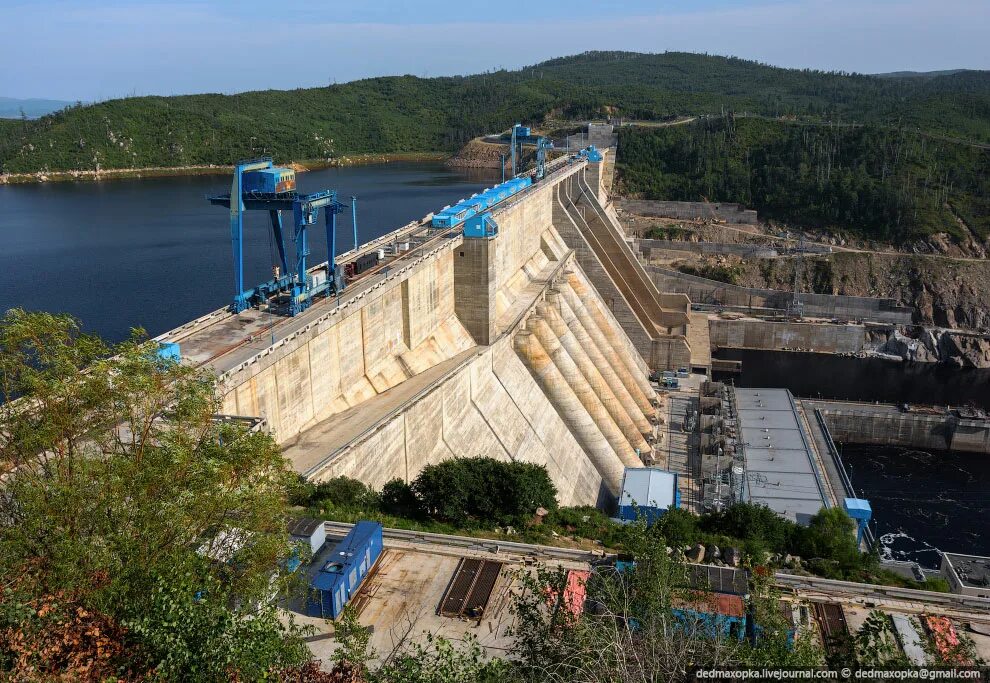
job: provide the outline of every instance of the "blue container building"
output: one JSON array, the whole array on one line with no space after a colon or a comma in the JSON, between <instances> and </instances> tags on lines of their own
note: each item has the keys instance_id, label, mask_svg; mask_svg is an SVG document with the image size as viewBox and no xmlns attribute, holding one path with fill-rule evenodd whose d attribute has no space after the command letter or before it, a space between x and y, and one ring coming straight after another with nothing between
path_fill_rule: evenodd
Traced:
<instances>
[{"instance_id":1,"label":"blue container building","mask_svg":"<svg viewBox=\"0 0 990 683\"><path fill-rule=\"evenodd\" d=\"M317 558L314 564L315 570L311 576L306 607L307 616L336 619L350 600L358 591L364 579L372 569L382 553L383 539L381 524L369 521L359 521L341 541L329 551Z\"/></svg>"}]
</instances>

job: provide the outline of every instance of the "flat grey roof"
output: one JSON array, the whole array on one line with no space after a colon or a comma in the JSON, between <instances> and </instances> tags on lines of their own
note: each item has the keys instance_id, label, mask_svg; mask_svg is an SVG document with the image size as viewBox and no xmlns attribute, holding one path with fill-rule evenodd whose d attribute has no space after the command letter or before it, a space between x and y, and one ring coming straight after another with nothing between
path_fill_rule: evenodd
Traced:
<instances>
[{"instance_id":1,"label":"flat grey roof","mask_svg":"<svg viewBox=\"0 0 990 683\"><path fill-rule=\"evenodd\" d=\"M798 474L813 474L810 464L805 457L805 451L800 449L754 448L746 447L746 460L751 470L765 472L774 472Z\"/></svg>"},{"instance_id":2,"label":"flat grey roof","mask_svg":"<svg viewBox=\"0 0 990 683\"><path fill-rule=\"evenodd\" d=\"M979 556L950 553L943 553L963 585L976 588L985 588L990 586L990 557Z\"/></svg>"},{"instance_id":3,"label":"flat grey roof","mask_svg":"<svg viewBox=\"0 0 990 683\"><path fill-rule=\"evenodd\" d=\"M742 389L734 389L738 416L740 441L746 462L748 495L751 502L763 504L791 521L805 524L826 505L824 496L807 436L803 432L795 406L787 390L766 388Z\"/></svg>"},{"instance_id":4,"label":"flat grey roof","mask_svg":"<svg viewBox=\"0 0 990 683\"><path fill-rule=\"evenodd\" d=\"M747 425L751 424L762 429L790 429L794 428L795 423L792 415L789 409L765 409L740 409L737 414L746 421Z\"/></svg>"},{"instance_id":5,"label":"flat grey roof","mask_svg":"<svg viewBox=\"0 0 990 683\"><path fill-rule=\"evenodd\" d=\"M744 416L740 416L739 421L741 427L740 431L743 443L756 448L765 448L799 450L805 450L806 445L795 419L791 428L779 427L750 427L748 421Z\"/></svg>"},{"instance_id":6,"label":"flat grey roof","mask_svg":"<svg viewBox=\"0 0 990 683\"><path fill-rule=\"evenodd\" d=\"M735 388L736 404L739 411L751 409L760 410L790 410L790 401L784 389L773 389L753 388L749 389Z\"/></svg>"}]
</instances>

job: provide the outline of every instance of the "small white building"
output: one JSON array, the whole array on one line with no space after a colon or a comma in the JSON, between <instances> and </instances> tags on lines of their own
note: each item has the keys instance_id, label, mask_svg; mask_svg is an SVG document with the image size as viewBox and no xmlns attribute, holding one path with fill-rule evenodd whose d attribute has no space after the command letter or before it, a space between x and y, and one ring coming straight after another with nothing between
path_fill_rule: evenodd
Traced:
<instances>
[{"instance_id":1,"label":"small white building","mask_svg":"<svg viewBox=\"0 0 990 683\"><path fill-rule=\"evenodd\" d=\"M942 553L941 571L949 583L952 591L959 594L985 598L990 598L990 557L950 553Z\"/></svg>"},{"instance_id":2,"label":"small white building","mask_svg":"<svg viewBox=\"0 0 990 683\"><path fill-rule=\"evenodd\" d=\"M680 494L677 487L677 474L660 468L645 467L641 468L625 468L621 493L619 497L619 518L625 521L635 521L639 516L643 516L648 524L652 524L669 509L680 505Z\"/></svg>"},{"instance_id":3,"label":"small white building","mask_svg":"<svg viewBox=\"0 0 990 683\"><path fill-rule=\"evenodd\" d=\"M290 520L288 530L292 541L302 543L310 547L311 556L315 557L323 546L326 540L326 533L325 522L321 520L316 520L309 517Z\"/></svg>"}]
</instances>

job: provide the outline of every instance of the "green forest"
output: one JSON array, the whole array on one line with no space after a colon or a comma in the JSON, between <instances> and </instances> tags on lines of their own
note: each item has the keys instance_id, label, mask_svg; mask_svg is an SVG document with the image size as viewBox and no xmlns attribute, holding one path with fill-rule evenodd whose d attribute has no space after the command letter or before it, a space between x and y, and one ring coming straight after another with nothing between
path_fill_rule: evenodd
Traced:
<instances>
[{"instance_id":1,"label":"green forest","mask_svg":"<svg viewBox=\"0 0 990 683\"><path fill-rule=\"evenodd\" d=\"M990 142L990 72L965 71L929 78L880 77L777 68L741 59L682 53L644 54L617 52L593 52L549 61L515 71L500 71L468 76L423 79L411 76L375 78L318 88L261 91L230 95L209 94L166 97L135 97L71 107L37 120L5 122L0 126L0 171L7 173L220 164L266 152L280 161L322 159L362 153L453 152L474 136L506 129L514 121L546 126L608 115L656 122L687 115L716 115L729 111L804 120L869 123L886 128L908 128L985 143Z\"/></svg>"},{"instance_id":2,"label":"green forest","mask_svg":"<svg viewBox=\"0 0 990 683\"><path fill-rule=\"evenodd\" d=\"M942 232L965 239L968 232L982 240L990 234L990 153L985 149L908 130L869 125L861 126L816 125L729 116L705 118L690 124L664 128L625 127L620 132L618 161L624 191L647 198L738 202L757 209L762 217L808 226L847 230L878 239L903 242Z\"/></svg>"}]
</instances>

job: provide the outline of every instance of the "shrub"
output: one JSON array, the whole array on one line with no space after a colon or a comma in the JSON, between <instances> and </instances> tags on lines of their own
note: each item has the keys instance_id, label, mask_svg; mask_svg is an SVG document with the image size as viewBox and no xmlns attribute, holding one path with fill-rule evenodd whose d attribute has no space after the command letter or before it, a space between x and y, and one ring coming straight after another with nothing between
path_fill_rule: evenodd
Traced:
<instances>
[{"instance_id":1,"label":"shrub","mask_svg":"<svg viewBox=\"0 0 990 683\"><path fill-rule=\"evenodd\" d=\"M761 547L780 553L792 552L791 545L797 531L797 525L779 515L765 505L746 503L737 503L720 512L713 512L702 516L700 522L701 529L710 533L719 533L731 537L751 541L760 542Z\"/></svg>"},{"instance_id":2,"label":"shrub","mask_svg":"<svg viewBox=\"0 0 990 683\"><path fill-rule=\"evenodd\" d=\"M860 552L855 535L855 523L842 508L829 508L821 511L812 518L808 526L801 529L795 545L803 557L824 560L821 564L823 574L828 575L834 570L835 578L845 578L855 571L863 568L868 558Z\"/></svg>"},{"instance_id":3,"label":"shrub","mask_svg":"<svg viewBox=\"0 0 990 683\"><path fill-rule=\"evenodd\" d=\"M668 545L676 547L693 543L698 540L698 517L688 511L678 508L667 510L656 524L656 529L666 540Z\"/></svg>"},{"instance_id":4,"label":"shrub","mask_svg":"<svg viewBox=\"0 0 990 683\"><path fill-rule=\"evenodd\" d=\"M411 486L401 479L397 478L389 481L384 486L380 495L380 505L383 513L400 517L415 518L422 516L422 508Z\"/></svg>"},{"instance_id":5,"label":"shrub","mask_svg":"<svg viewBox=\"0 0 990 683\"><path fill-rule=\"evenodd\" d=\"M556 508L556 490L545 467L526 463L504 462L489 458L455 459L427 466L414 481L412 488L427 515L463 526L473 526L479 524L518 524L532 516L539 506L551 510Z\"/></svg>"},{"instance_id":6,"label":"shrub","mask_svg":"<svg viewBox=\"0 0 990 683\"><path fill-rule=\"evenodd\" d=\"M361 481L341 476L328 481L317 484L310 497L310 505L325 507L330 506L352 510L377 510L380 503L378 494Z\"/></svg>"}]
</instances>

